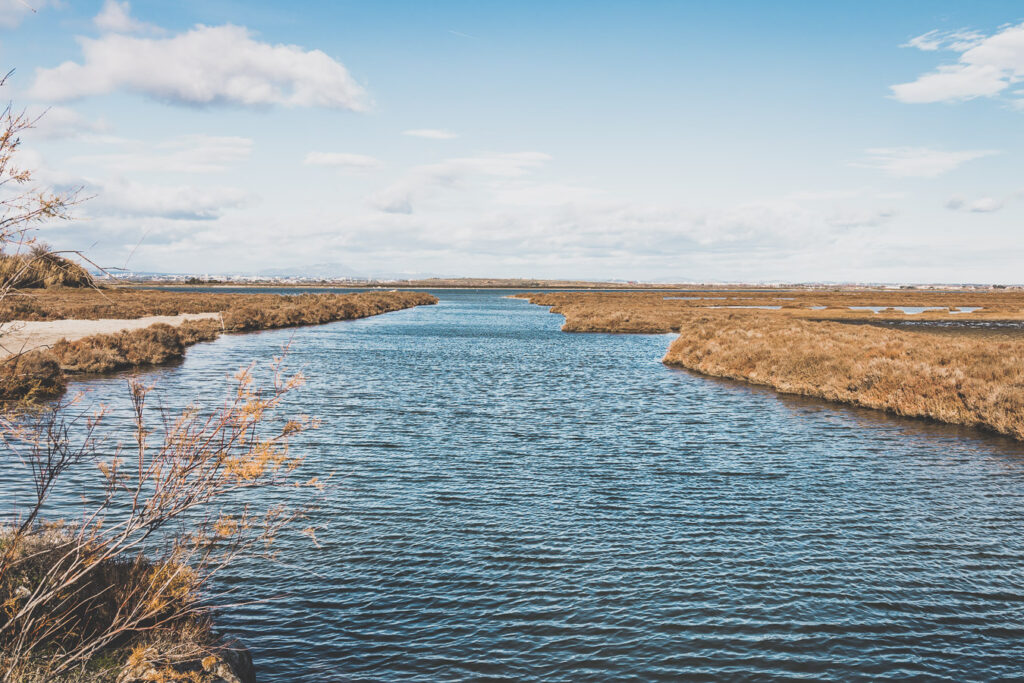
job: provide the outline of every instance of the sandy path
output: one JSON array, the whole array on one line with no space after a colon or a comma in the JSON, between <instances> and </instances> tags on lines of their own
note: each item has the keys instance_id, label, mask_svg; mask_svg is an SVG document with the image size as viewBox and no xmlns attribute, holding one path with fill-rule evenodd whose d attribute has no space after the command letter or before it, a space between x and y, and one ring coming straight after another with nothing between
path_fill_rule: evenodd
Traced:
<instances>
[{"instance_id":1,"label":"sandy path","mask_svg":"<svg viewBox=\"0 0 1024 683\"><path fill-rule=\"evenodd\" d=\"M211 313L183 314L175 316L151 316L134 319L113 319L79 320L75 319L48 321L11 322L0 327L0 359L13 354L36 349L49 347L61 339L72 341L98 334L110 334L125 330L135 330L144 328L159 322L176 326L188 320L219 318L220 313Z\"/></svg>"}]
</instances>

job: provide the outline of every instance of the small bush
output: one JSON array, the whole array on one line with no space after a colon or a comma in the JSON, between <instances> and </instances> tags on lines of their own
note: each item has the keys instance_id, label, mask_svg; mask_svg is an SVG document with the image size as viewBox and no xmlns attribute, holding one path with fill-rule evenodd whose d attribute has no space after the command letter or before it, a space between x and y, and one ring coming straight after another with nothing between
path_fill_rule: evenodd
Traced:
<instances>
[{"instance_id":1,"label":"small bush","mask_svg":"<svg viewBox=\"0 0 1024 683\"><path fill-rule=\"evenodd\" d=\"M147 328L104 335L95 335L72 342L62 340L53 346L52 353L63 371L71 373L93 373L108 372L136 366L161 364L182 357L186 347L177 329L167 324L157 323Z\"/></svg>"},{"instance_id":2,"label":"small bush","mask_svg":"<svg viewBox=\"0 0 1024 683\"><path fill-rule=\"evenodd\" d=\"M59 363L52 353L44 351L33 351L7 358L0 362L0 402L19 401L42 401L58 397L64 393L66 382Z\"/></svg>"}]
</instances>

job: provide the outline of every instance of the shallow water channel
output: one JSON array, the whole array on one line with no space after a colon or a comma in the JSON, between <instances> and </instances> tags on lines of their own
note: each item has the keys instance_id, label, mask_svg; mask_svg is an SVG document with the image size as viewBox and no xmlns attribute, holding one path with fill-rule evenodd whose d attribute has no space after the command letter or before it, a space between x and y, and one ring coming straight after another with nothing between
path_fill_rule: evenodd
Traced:
<instances>
[{"instance_id":1,"label":"shallow water channel","mask_svg":"<svg viewBox=\"0 0 1024 683\"><path fill-rule=\"evenodd\" d=\"M671 335L561 334L562 318L499 291L438 291L440 305L309 328L230 336L191 348L182 364L148 373L160 401L170 407L223 397L226 375L254 359L269 359L291 338L290 364L309 374L297 406L323 419L323 428L302 437L311 465L337 474L314 518L320 549L303 537L283 539L280 564L242 563L221 579L241 599L267 601L225 610L218 622L252 649L261 681L632 680L876 680L880 679L987 680L1024 677L1024 445L978 432L781 396L769 391L667 368L660 363ZM79 383L121 416L129 403L123 376Z\"/></svg>"}]
</instances>

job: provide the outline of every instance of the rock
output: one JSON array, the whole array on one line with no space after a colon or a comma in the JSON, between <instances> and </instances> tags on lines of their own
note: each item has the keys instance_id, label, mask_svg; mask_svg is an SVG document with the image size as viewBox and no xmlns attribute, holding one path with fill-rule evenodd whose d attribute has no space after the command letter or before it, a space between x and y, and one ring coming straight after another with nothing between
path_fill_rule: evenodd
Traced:
<instances>
[{"instance_id":1,"label":"rock","mask_svg":"<svg viewBox=\"0 0 1024 683\"><path fill-rule=\"evenodd\" d=\"M247 648L238 639L228 639L223 641L217 654L211 655L202 661L204 670L218 677L213 683L255 683L255 672L251 655Z\"/></svg>"},{"instance_id":2,"label":"rock","mask_svg":"<svg viewBox=\"0 0 1024 683\"><path fill-rule=\"evenodd\" d=\"M219 640L212 653L200 659L172 661L154 648L134 652L116 679L117 683L141 683L166 679L166 673L172 671L176 674L193 674L202 673L207 675L199 679L206 683L256 683L255 672L251 655L241 642L234 638Z\"/></svg>"}]
</instances>

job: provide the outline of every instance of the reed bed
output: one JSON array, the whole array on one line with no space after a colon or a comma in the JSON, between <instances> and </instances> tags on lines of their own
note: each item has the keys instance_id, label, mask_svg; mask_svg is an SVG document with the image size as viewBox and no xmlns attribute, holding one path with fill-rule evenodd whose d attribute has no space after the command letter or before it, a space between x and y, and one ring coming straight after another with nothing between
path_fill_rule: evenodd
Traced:
<instances>
[{"instance_id":1,"label":"reed bed","mask_svg":"<svg viewBox=\"0 0 1024 683\"><path fill-rule=\"evenodd\" d=\"M702 315L689 322L671 345L662 362L713 376L731 378L768 386L785 393L811 396L885 411L904 416L921 417L948 423L984 428L1024 440L1024 340L994 340L952 335L942 336L868 326L801 320L775 314Z\"/></svg>"},{"instance_id":2,"label":"reed bed","mask_svg":"<svg viewBox=\"0 0 1024 683\"><path fill-rule=\"evenodd\" d=\"M1013 337L974 336L954 332L925 333L852 322L881 321L924 316L844 310L832 319L803 307L772 310L715 308L691 302L660 301L650 295L559 293L524 297L566 316L565 332L679 332L662 361L668 365L770 387L776 390L954 424L978 427L1024 440L1024 334ZM954 306L983 306L989 314L936 312L923 319L1021 320L1020 297L1015 293L992 293L964 295L952 294L895 296L887 293L836 294L813 301L888 300L892 306L925 306L938 297Z\"/></svg>"}]
</instances>

